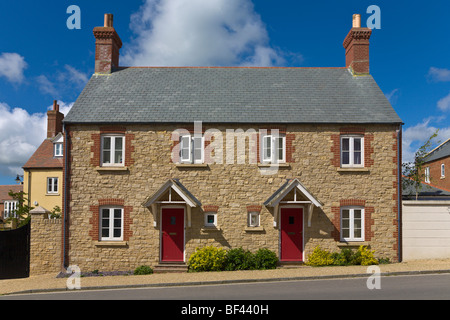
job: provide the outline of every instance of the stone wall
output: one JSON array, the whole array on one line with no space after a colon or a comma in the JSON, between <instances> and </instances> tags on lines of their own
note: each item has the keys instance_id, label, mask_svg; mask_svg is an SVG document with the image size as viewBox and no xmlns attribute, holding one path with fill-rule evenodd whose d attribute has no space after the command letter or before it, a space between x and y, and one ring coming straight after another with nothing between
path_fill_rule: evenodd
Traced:
<instances>
[{"instance_id":1,"label":"stone wall","mask_svg":"<svg viewBox=\"0 0 450 320\"><path fill-rule=\"evenodd\" d=\"M31 224L30 247L30 276L41 274L58 273L62 270L61 252L62 244L62 219L48 219L48 210L31 210Z\"/></svg>"},{"instance_id":2,"label":"stone wall","mask_svg":"<svg viewBox=\"0 0 450 320\"><path fill-rule=\"evenodd\" d=\"M203 229L204 219L202 208L192 208L192 226L185 229L185 261L197 247L212 245L227 248L242 247L254 251L263 246L279 253L279 229L274 227L274 213L272 208L267 208L261 205L289 178L297 178L324 206L314 209L310 227L304 221L304 259L317 245L332 251L338 251L340 247L349 245L339 241L339 209L342 203L362 203L367 207L366 228L367 238L364 243L354 243L355 248L361 244L370 245L377 256L397 260L397 154L396 127L392 125L367 125L362 129L336 125L287 125L282 128L292 143L290 161L287 166L280 167L275 175L263 175L261 166L250 164L247 153L245 164L226 164L224 152L222 165L216 163L205 166L178 166L171 161L171 153L174 146L171 136L174 130L184 126L144 125L130 125L118 127L118 131L131 138L127 145L129 159L125 159L126 167L122 170L105 170L98 165L98 140L98 136L104 129L100 126L77 125L69 127L71 168L70 173L69 218L69 264L78 265L82 271L97 270L131 270L142 264L153 265L159 263L160 245L160 227L158 213L156 223L150 209L141 204L169 179L176 178L205 206L217 206L219 229L213 230ZM97 236L97 209L105 198L123 204L127 215L127 240L120 243L102 243ZM362 170L344 170L335 165L336 136L350 130L365 134L365 162L370 165ZM261 230L247 231L247 206L261 206L260 220ZM212 125L202 129L216 128L223 133L223 144L225 148L226 129L258 129L258 126ZM108 125L108 133L115 130Z\"/></svg>"}]
</instances>

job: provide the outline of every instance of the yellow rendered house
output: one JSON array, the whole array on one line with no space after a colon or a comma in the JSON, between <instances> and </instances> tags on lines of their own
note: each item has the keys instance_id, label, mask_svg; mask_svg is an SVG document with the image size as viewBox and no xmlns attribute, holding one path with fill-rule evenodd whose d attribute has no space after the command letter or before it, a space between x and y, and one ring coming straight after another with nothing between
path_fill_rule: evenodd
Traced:
<instances>
[{"instance_id":1,"label":"yellow rendered house","mask_svg":"<svg viewBox=\"0 0 450 320\"><path fill-rule=\"evenodd\" d=\"M47 112L48 120L47 137L23 167L24 171L24 179L23 190L27 195L29 205L35 208L39 206L51 212L57 206L62 209L63 189L63 145L62 122L64 116L59 110L59 106L54 100L53 109Z\"/></svg>"}]
</instances>

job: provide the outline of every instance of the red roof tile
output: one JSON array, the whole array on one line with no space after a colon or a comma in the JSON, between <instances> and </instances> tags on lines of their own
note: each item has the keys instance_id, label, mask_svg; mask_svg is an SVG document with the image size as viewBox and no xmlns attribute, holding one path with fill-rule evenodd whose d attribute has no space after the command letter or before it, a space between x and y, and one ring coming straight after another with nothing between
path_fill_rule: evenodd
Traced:
<instances>
[{"instance_id":1,"label":"red roof tile","mask_svg":"<svg viewBox=\"0 0 450 320\"><path fill-rule=\"evenodd\" d=\"M63 157L54 157L53 144L50 139L45 139L43 142L35 152L26 163L23 167L24 169L33 168L63 168Z\"/></svg>"},{"instance_id":2,"label":"red roof tile","mask_svg":"<svg viewBox=\"0 0 450 320\"><path fill-rule=\"evenodd\" d=\"M2 203L6 200L12 200L12 198L8 195L9 191L12 191L16 193L22 191L23 191L23 185L0 185L0 203Z\"/></svg>"}]
</instances>

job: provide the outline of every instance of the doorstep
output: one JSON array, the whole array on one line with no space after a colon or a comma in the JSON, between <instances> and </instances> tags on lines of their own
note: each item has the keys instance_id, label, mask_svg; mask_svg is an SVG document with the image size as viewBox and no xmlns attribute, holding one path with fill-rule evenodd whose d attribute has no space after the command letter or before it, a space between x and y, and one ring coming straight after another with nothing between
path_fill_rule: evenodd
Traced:
<instances>
[{"instance_id":1,"label":"doorstep","mask_svg":"<svg viewBox=\"0 0 450 320\"><path fill-rule=\"evenodd\" d=\"M165 262L161 261L160 263L153 268L153 272L156 273L185 273L188 271L188 267L185 262Z\"/></svg>"}]
</instances>

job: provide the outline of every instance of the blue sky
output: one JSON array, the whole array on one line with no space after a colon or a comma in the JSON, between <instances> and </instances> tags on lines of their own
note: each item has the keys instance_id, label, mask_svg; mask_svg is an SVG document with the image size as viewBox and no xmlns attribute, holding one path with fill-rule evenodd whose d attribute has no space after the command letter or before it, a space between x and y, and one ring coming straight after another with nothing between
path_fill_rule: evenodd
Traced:
<instances>
[{"instance_id":1,"label":"blue sky","mask_svg":"<svg viewBox=\"0 0 450 320\"><path fill-rule=\"evenodd\" d=\"M45 113L56 98L65 112L69 109L94 71L94 40L92 29L103 24L103 13L114 13L114 25L122 40L121 65L182 65L330 67L345 67L345 55L342 43L351 26L352 13L361 13L363 27L371 14L366 12L369 5L377 5L381 10L381 29L374 29L370 42L370 63L371 73L405 124L403 145L404 159L409 159L417 147L439 128L442 142L450 137L450 46L449 25L450 5L448 1L377 1L351 0L342 1L246 0L137 0L119 1L55 0L41 1L23 0L19 1L1 1L0 6L0 28L1 32L0 51L0 184L14 184L15 174L22 174L21 167L45 138L46 119ZM70 5L77 5L81 11L81 29L68 29L66 23L71 14L65 13Z\"/></svg>"}]
</instances>

